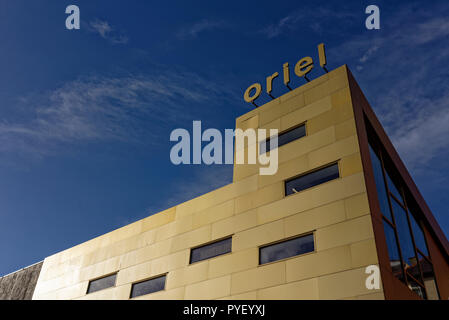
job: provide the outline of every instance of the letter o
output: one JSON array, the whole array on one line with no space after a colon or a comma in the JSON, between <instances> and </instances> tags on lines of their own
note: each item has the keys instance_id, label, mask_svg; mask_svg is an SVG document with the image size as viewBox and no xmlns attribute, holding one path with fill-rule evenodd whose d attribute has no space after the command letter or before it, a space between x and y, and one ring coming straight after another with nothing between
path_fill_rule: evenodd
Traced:
<instances>
[{"instance_id":1,"label":"letter o","mask_svg":"<svg viewBox=\"0 0 449 320\"><path fill-rule=\"evenodd\" d=\"M260 96L262 89L261 85L258 83L254 83L256 84L253 84L249 87L246 90L244 94L244 100L249 103L251 103ZM255 93L251 96L250 97L250 92L254 89L255 89Z\"/></svg>"}]
</instances>

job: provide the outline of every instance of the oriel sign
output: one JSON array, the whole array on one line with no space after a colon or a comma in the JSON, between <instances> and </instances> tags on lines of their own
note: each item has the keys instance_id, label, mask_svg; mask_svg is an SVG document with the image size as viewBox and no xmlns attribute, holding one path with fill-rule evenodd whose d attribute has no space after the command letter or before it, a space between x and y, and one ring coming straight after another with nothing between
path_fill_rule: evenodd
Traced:
<instances>
[{"instance_id":1,"label":"oriel sign","mask_svg":"<svg viewBox=\"0 0 449 320\"><path fill-rule=\"evenodd\" d=\"M296 64L294 68L294 73L299 77L303 77L307 81L311 81L307 78L307 74L314 68L314 64L313 60L309 55L299 60ZM244 96L244 100L249 103L251 103L257 107L255 100L261 95L262 91L262 85L259 83L254 83L245 90ZM266 92L273 100L274 98L272 95L273 83L276 78L279 77L279 73L276 72L266 78ZM318 54L320 66L327 72L326 65L327 64L325 52L325 48L323 43L318 45ZM283 64L283 82L286 87L290 90L292 90L289 85L290 81L290 71L289 62Z\"/></svg>"}]
</instances>

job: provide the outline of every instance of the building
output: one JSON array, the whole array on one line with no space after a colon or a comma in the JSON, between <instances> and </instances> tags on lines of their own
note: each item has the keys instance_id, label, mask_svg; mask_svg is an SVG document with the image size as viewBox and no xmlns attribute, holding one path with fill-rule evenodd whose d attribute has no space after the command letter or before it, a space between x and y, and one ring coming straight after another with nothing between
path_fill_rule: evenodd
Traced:
<instances>
[{"instance_id":1,"label":"building","mask_svg":"<svg viewBox=\"0 0 449 320\"><path fill-rule=\"evenodd\" d=\"M32 299L423 299L449 299L449 244L349 70L346 66L342 66L247 113L236 120L236 128L279 128L279 168L276 175L258 175L258 165L234 165L233 183L211 192L46 258L43 263ZM380 270L380 285L378 289L367 286L368 276L375 283L376 270Z\"/></svg>"}]
</instances>

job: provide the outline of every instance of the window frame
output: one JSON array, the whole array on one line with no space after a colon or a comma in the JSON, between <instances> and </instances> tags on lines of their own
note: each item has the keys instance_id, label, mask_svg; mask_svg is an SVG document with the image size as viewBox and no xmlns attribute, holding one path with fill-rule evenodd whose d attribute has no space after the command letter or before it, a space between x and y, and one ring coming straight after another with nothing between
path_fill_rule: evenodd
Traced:
<instances>
[{"instance_id":1,"label":"window frame","mask_svg":"<svg viewBox=\"0 0 449 320\"><path fill-rule=\"evenodd\" d=\"M341 179L341 173L340 162L341 158L337 160L307 171L296 175L292 177L288 178L284 180L284 189L283 187L284 194L284 198L295 195L297 194L325 184L334 181ZM338 171L338 178L333 179L307 188L299 191L296 193L287 194L287 183L291 181L301 177L321 170L332 166L336 164L337 165Z\"/></svg>"},{"instance_id":2,"label":"window frame","mask_svg":"<svg viewBox=\"0 0 449 320\"><path fill-rule=\"evenodd\" d=\"M166 285L168 273L167 271L166 273L160 274L156 276L154 276L137 281L131 283L131 287L129 295L129 299L134 299L143 296L159 292L164 291L166 291ZM149 293L133 297L132 294L134 285L142 283L148 281L160 278L163 278L161 277L165 277L164 286L165 287L161 290L156 291Z\"/></svg>"},{"instance_id":3,"label":"window frame","mask_svg":"<svg viewBox=\"0 0 449 320\"><path fill-rule=\"evenodd\" d=\"M92 294L96 292L102 291L107 289L116 287L117 281L118 271L117 271L104 275L91 279L88 281L88 285L86 291L86 295ZM114 284L113 286L108 287L98 290L91 292L89 292L90 287L92 282L105 278L112 276L113 275L115 275Z\"/></svg>"},{"instance_id":4,"label":"window frame","mask_svg":"<svg viewBox=\"0 0 449 320\"><path fill-rule=\"evenodd\" d=\"M232 235L213 240L203 244L193 247L190 248L189 253L189 265L192 265L198 263L221 256L229 254L233 253L232 252L232 242L234 233ZM232 240L231 241L231 247L229 252L224 253L217 255L204 259L193 262L192 261L192 251L196 249L210 245L228 239Z\"/></svg>"},{"instance_id":5,"label":"window frame","mask_svg":"<svg viewBox=\"0 0 449 320\"><path fill-rule=\"evenodd\" d=\"M258 246L258 267L260 267L275 263L284 261L306 255L313 254L317 252L316 239L316 230L315 230L297 235L292 236L275 241L265 244ZM260 258L261 256L260 252L263 248L281 243L289 241L295 239L308 236L312 234L313 238L314 250L312 251L301 254L288 257L273 261L268 262L261 264Z\"/></svg>"},{"instance_id":6,"label":"window frame","mask_svg":"<svg viewBox=\"0 0 449 320\"><path fill-rule=\"evenodd\" d=\"M278 144L277 149L290 143L301 139L308 136L308 134L307 121L305 121L301 123L288 128L278 133ZM284 144L280 145L279 144L279 138L280 136L296 129L301 127L303 126L304 128L304 135L298 138ZM258 144L259 151L259 155L261 155L269 153L272 149L271 149L267 151L266 149L264 153L261 153L261 144L265 144L266 147L270 142L271 138L271 136L260 142Z\"/></svg>"}]
</instances>

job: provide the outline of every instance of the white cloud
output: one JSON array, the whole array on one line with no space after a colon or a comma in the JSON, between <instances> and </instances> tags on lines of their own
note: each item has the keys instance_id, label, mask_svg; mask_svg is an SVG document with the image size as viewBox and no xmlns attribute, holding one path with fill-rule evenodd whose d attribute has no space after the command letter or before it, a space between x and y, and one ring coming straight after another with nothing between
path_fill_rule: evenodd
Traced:
<instances>
[{"instance_id":1,"label":"white cloud","mask_svg":"<svg viewBox=\"0 0 449 320\"><path fill-rule=\"evenodd\" d=\"M178 37L185 39L188 38L194 38L198 37L200 33L216 29L222 29L228 27L228 25L226 22L222 21L206 19L197 22L187 27L182 28L178 33Z\"/></svg>"},{"instance_id":2,"label":"white cloud","mask_svg":"<svg viewBox=\"0 0 449 320\"><path fill-rule=\"evenodd\" d=\"M125 44L128 42L128 38L124 35L122 34L118 34L111 26L107 21L104 21L97 19L95 21L91 21L88 25L90 30L93 32L97 33L103 38L109 41L114 44Z\"/></svg>"},{"instance_id":3,"label":"white cloud","mask_svg":"<svg viewBox=\"0 0 449 320\"><path fill-rule=\"evenodd\" d=\"M173 124L187 116L204 114L204 103L226 99L231 95L227 88L206 80L195 74L170 71L166 69L162 72L150 75L129 75L115 78L94 76L77 79L51 91L40 95L33 95L22 99L19 110L23 111L20 117L0 120L0 149L5 157L13 152L44 156L53 152L57 145L110 140L136 142L142 140L149 141L153 139L146 139L162 128Z\"/></svg>"},{"instance_id":4,"label":"white cloud","mask_svg":"<svg viewBox=\"0 0 449 320\"><path fill-rule=\"evenodd\" d=\"M347 63L352 60L355 64L354 74L370 100L373 107L402 158L409 168L413 170L428 165L449 151L449 130L447 124L449 120L449 78L444 66L449 63L449 20L446 18L449 12L449 4L430 6L427 11L417 11L413 9L416 4L412 4L404 7L389 19L390 24L384 24L381 30L354 37L335 48L328 48L329 61ZM414 12L413 20L410 19L410 12ZM371 84L366 89L364 83Z\"/></svg>"},{"instance_id":5,"label":"white cloud","mask_svg":"<svg viewBox=\"0 0 449 320\"><path fill-rule=\"evenodd\" d=\"M341 8L332 8L327 6L325 7L305 8L293 12L281 18L275 23L269 25L261 30L260 33L264 34L269 39L271 39L295 30L302 28L308 28L316 33L322 34L325 29L328 32L333 32L333 25L329 26L330 19L345 19L354 17L354 12Z\"/></svg>"}]
</instances>

